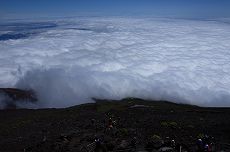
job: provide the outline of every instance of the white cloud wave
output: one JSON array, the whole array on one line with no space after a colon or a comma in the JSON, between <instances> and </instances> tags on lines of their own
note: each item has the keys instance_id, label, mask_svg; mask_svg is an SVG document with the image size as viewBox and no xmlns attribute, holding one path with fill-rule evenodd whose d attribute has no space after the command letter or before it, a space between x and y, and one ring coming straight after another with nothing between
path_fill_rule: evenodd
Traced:
<instances>
[{"instance_id":1,"label":"white cloud wave","mask_svg":"<svg viewBox=\"0 0 230 152\"><path fill-rule=\"evenodd\" d=\"M0 41L0 86L12 86L16 85L23 88L32 88L36 90L39 96L40 101L38 107L65 107L89 101L91 97L106 98L114 98L118 99L129 96L150 99L161 99L194 104L204 106L230 106L230 66L229 62L230 56L230 26L224 23L215 21L207 21L172 19L148 18L144 19L124 18L84 18L86 19L65 20L57 22L58 26L34 36L24 39Z\"/></svg>"}]
</instances>

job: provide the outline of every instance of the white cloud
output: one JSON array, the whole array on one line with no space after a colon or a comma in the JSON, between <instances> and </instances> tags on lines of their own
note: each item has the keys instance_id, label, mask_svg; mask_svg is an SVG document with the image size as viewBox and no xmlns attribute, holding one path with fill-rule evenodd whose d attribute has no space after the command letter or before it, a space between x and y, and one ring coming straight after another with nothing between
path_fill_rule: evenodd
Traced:
<instances>
[{"instance_id":1,"label":"white cloud","mask_svg":"<svg viewBox=\"0 0 230 152\"><path fill-rule=\"evenodd\" d=\"M9 86L30 87L34 89L38 92L40 98L39 107L65 107L89 101L90 97L107 98L121 98L129 96L154 99L162 99L195 104L205 106L230 106L230 66L229 62L230 56L230 25L221 22L172 19L155 19L105 18L84 18L86 19L65 20L58 22L59 26L25 39L0 41L0 86ZM18 74L18 68L19 70L22 74Z\"/></svg>"}]
</instances>

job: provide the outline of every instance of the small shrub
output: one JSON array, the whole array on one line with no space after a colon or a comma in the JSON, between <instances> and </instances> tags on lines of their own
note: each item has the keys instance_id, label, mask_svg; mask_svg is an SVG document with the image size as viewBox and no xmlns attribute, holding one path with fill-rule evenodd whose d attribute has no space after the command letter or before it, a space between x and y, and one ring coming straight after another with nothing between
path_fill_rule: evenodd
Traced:
<instances>
[{"instance_id":1,"label":"small shrub","mask_svg":"<svg viewBox=\"0 0 230 152\"><path fill-rule=\"evenodd\" d=\"M165 122L161 122L161 126L164 127L168 127L168 123L164 121Z\"/></svg>"},{"instance_id":2,"label":"small shrub","mask_svg":"<svg viewBox=\"0 0 230 152\"><path fill-rule=\"evenodd\" d=\"M192 125L188 125L188 128L196 128Z\"/></svg>"},{"instance_id":3,"label":"small shrub","mask_svg":"<svg viewBox=\"0 0 230 152\"><path fill-rule=\"evenodd\" d=\"M124 128L121 128L120 131L119 131L122 136L127 136L128 134L128 129Z\"/></svg>"},{"instance_id":4,"label":"small shrub","mask_svg":"<svg viewBox=\"0 0 230 152\"><path fill-rule=\"evenodd\" d=\"M204 134L203 133L199 133L201 134L198 134L197 138L201 139L204 138Z\"/></svg>"},{"instance_id":5,"label":"small shrub","mask_svg":"<svg viewBox=\"0 0 230 152\"><path fill-rule=\"evenodd\" d=\"M175 128L176 128L178 124L175 122L170 122L169 125L170 127Z\"/></svg>"},{"instance_id":6,"label":"small shrub","mask_svg":"<svg viewBox=\"0 0 230 152\"><path fill-rule=\"evenodd\" d=\"M164 127L166 127L177 128L178 124L177 123L172 121L173 122L169 122L163 121L162 123L161 121L161 126Z\"/></svg>"},{"instance_id":7,"label":"small shrub","mask_svg":"<svg viewBox=\"0 0 230 152\"><path fill-rule=\"evenodd\" d=\"M161 137L158 135L154 134L151 138L153 140L161 140Z\"/></svg>"}]
</instances>

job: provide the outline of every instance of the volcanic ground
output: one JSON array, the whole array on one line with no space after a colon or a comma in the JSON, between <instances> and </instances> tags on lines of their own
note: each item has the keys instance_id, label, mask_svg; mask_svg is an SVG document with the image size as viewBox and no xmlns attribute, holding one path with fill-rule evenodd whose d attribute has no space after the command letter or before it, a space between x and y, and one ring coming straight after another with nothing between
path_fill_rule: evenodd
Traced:
<instances>
[{"instance_id":1,"label":"volcanic ground","mask_svg":"<svg viewBox=\"0 0 230 152\"><path fill-rule=\"evenodd\" d=\"M150 141L157 138L163 141L170 138L175 140L176 144L185 145L187 151L195 151L197 138L206 134L215 138L215 143L216 151L230 151L229 147L230 141L230 108L205 108L194 106L161 101L149 101L133 98L127 98L120 101L101 100L94 99L96 103L91 103L63 109L45 109L31 110L27 109L5 110L0 110L0 152L7 152L28 151L33 152L52 152L56 151L60 152L73 151L78 152L90 150L90 146L94 143L95 137L100 138L108 151L130 151L129 148L135 138L136 151L153 151L148 149ZM108 132L106 125L110 117L116 122L111 132Z\"/></svg>"}]
</instances>

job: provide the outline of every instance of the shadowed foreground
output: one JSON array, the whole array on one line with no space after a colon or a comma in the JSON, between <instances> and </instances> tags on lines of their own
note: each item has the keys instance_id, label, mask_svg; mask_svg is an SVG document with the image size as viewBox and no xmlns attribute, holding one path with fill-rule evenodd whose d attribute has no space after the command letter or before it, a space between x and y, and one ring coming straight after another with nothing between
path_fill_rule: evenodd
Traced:
<instances>
[{"instance_id":1,"label":"shadowed foreground","mask_svg":"<svg viewBox=\"0 0 230 152\"><path fill-rule=\"evenodd\" d=\"M72 151L79 152L83 151L87 152L95 148L96 144L95 139L101 139L103 146L107 151L153 151L159 149L163 151L166 149L160 149L163 143L166 144L168 140L175 139L175 147L178 145L183 145L184 151L196 151L196 140L207 134L215 138L215 147L216 151L224 150L225 151L230 151L230 108L202 108L194 106L178 104L160 101L145 101L140 99L128 98L121 101L116 101L96 100L95 98L96 103L86 104L64 109L23 110L25 109L11 110L0 110L0 152L23 151L43 152L57 151L61 152ZM110 118L114 121L113 127L109 129ZM170 151L176 151L176 148Z\"/></svg>"}]
</instances>

